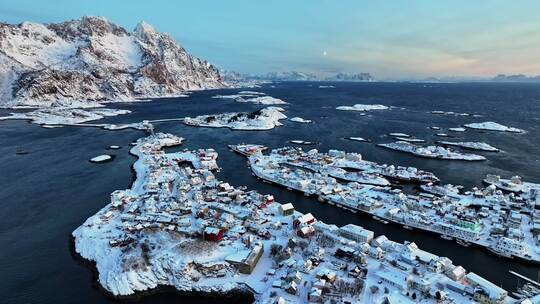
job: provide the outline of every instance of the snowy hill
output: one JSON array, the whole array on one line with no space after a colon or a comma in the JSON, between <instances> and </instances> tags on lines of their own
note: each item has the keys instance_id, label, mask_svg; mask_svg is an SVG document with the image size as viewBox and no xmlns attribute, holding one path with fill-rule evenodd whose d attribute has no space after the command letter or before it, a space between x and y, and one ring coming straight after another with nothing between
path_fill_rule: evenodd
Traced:
<instances>
[{"instance_id":1,"label":"snowy hill","mask_svg":"<svg viewBox=\"0 0 540 304\"><path fill-rule=\"evenodd\" d=\"M101 101L123 101L141 97L154 97L178 95L187 90L218 88L226 86L217 69L209 63L190 55L170 35L157 32L153 27L143 22L139 23L133 32L129 32L101 17L83 17L83 18L55 24L41 24L25 22L17 25L0 23L0 106L30 105L37 106L94 106Z\"/></svg>"},{"instance_id":2,"label":"snowy hill","mask_svg":"<svg viewBox=\"0 0 540 304\"><path fill-rule=\"evenodd\" d=\"M536 76L532 76L530 77L522 74L512 75L498 74L500 75L498 75L492 79L492 81L499 82L540 82L540 75Z\"/></svg>"},{"instance_id":3,"label":"snowy hill","mask_svg":"<svg viewBox=\"0 0 540 304\"><path fill-rule=\"evenodd\" d=\"M366 82L370 82L375 81L371 74L367 73L359 73L355 74L343 73L339 73L335 75L326 79L328 81L345 81Z\"/></svg>"}]
</instances>

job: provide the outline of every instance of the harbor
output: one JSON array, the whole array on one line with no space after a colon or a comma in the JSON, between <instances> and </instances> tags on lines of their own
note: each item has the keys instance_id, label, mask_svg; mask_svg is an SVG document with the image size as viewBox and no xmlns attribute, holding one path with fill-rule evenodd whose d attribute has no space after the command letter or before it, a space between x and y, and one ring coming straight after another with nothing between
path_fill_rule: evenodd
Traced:
<instances>
[{"instance_id":1,"label":"harbor","mask_svg":"<svg viewBox=\"0 0 540 304\"><path fill-rule=\"evenodd\" d=\"M483 247L500 256L507 258L514 258L534 263L540 263L539 231L535 228L539 223L535 206L540 203L540 197L537 184L531 184L518 195L508 195L496 189L495 185L482 189L477 188L461 193L459 188L439 187L442 196L434 196L430 194L405 194L398 188L374 186L358 182L340 183L323 168L337 166L361 167L363 162L360 155L332 150L327 154L312 150L305 152L300 149L284 148L271 151L268 155L256 153L249 157L250 167L253 173L258 177L283 186L320 197L320 201L333 203L337 206L356 212L364 212L403 226L443 235ZM284 164L295 164L299 169L292 169ZM452 195L447 196L442 189L447 189ZM301 168L310 168L309 172ZM514 183L518 183L518 179L514 179Z\"/></svg>"},{"instance_id":2,"label":"harbor","mask_svg":"<svg viewBox=\"0 0 540 304\"><path fill-rule=\"evenodd\" d=\"M313 302L325 302L334 299L345 301L361 301L367 299L389 300L404 303L451 301L464 302L473 298L489 300L493 303L512 303L507 291L454 263L449 258L437 256L421 249L413 242L398 243L357 225L351 224L339 227L319 221L310 213L303 214L296 211L293 203L279 204L272 195L249 191L244 187L237 188L215 178L212 172L218 169L216 150L210 149L165 153L162 148L181 144L183 139L171 134L158 133L138 140L130 152L139 158L133 166L137 177L130 189L113 191L110 202L73 232L76 252L83 258L95 262L101 286L114 296L122 297L164 286L170 285L181 291L208 292L222 294L248 290L253 293L256 302L265 303L268 299L282 303ZM238 152L252 149L245 146L232 148Z\"/></svg>"}]
</instances>

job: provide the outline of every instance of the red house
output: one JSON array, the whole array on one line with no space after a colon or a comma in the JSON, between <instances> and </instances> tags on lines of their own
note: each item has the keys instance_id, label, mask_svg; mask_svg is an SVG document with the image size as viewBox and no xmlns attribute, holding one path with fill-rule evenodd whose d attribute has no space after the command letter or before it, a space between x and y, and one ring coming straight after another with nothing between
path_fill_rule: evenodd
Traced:
<instances>
[{"instance_id":1,"label":"red house","mask_svg":"<svg viewBox=\"0 0 540 304\"><path fill-rule=\"evenodd\" d=\"M208 241L217 242L221 241L223 237L224 232L220 229L212 227L208 227L206 228L205 229L203 235L204 240Z\"/></svg>"}]
</instances>

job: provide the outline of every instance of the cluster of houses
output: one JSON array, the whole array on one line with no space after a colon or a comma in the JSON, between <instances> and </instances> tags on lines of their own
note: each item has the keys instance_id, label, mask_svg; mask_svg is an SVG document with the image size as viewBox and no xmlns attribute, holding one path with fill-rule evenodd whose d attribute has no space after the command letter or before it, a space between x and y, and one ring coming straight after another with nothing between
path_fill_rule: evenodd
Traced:
<instances>
[{"instance_id":1,"label":"cluster of houses","mask_svg":"<svg viewBox=\"0 0 540 304\"><path fill-rule=\"evenodd\" d=\"M526 260L540 261L540 215L536 207L540 196L532 189L525 193L504 193L493 185L480 189L476 188L462 193L461 188L453 186L435 186L427 177L424 182L429 182L423 189L429 191L416 194L407 194L397 187L390 186L379 186L370 181L344 181L331 176L322 168L326 166L334 166L347 170L367 170L375 165L368 166L359 154L332 150L326 154L320 153L315 149L305 152L298 148L282 148L273 150L267 155L260 153L253 153L249 158L251 168L256 177L311 195L316 195L321 200L355 212L360 211L368 213L387 222L397 223L409 228L421 229L441 234L444 238L453 239L464 246L474 243L485 247L499 255L507 257L516 257ZM407 170L412 174L418 174L418 170ZM430 176L422 171L421 176Z\"/></svg>"},{"instance_id":2,"label":"cluster of houses","mask_svg":"<svg viewBox=\"0 0 540 304\"><path fill-rule=\"evenodd\" d=\"M108 265L119 265L111 269L107 277L143 278L149 276L149 269L169 278L159 284L172 285L182 289L215 290L246 288L253 293L257 303L325 303L330 302L369 303L466 303L475 300L482 303L513 303L504 290L479 276L453 264L448 258L437 256L421 249L413 242L397 243L355 224L349 224L339 227L318 221L312 213L303 214L296 211L292 203L279 204L272 195L264 195L217 180L211 170L216 168L217 153L212 150L204 150L163 153L164 136L160 133L139 141L134 150L139 159L134 166L138 176L131 189L112 192L111 203L83 225L90 237L86 241L106 244L95 258L99 270L103 259L118 259L104 262ZM476 226L475 222L467 222L465 217L455 217L454 224L467 229ZM149 261L146 268L129 268L126 263L137 258L141 261ZM132 271L144 271L144 275L133 275ZM175 267L164 273L164 267ZM82 246L89 249L100 246ZM140 287L145 291L151 285Z\"/></svg>"}]
</instances>

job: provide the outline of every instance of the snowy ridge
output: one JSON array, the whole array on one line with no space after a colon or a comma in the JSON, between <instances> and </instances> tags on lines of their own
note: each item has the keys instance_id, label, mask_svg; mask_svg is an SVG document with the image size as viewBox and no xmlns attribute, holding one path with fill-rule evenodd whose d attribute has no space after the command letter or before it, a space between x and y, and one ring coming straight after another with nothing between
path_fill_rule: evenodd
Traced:
<instances>
[{"instance_id":1,"label":"snowy ridge","mask_svg":"<svg viewBox=\"0 0 540 304\"><path fill-rule=\"evenodd\" d=\"M94 106L103 101L123 101L143 97L176 96L187 90L218 88L226 86L217 69L209 63L190 55L170 35L160 33L143 21L131 33L101 17L83 17L83 18L55 24L42 24L26 22L16 25L0 23L0 106L7 107L24 105L37 106L54 106L58 105L74 107L89 105Z\"/></svg>"}]
</instances>

